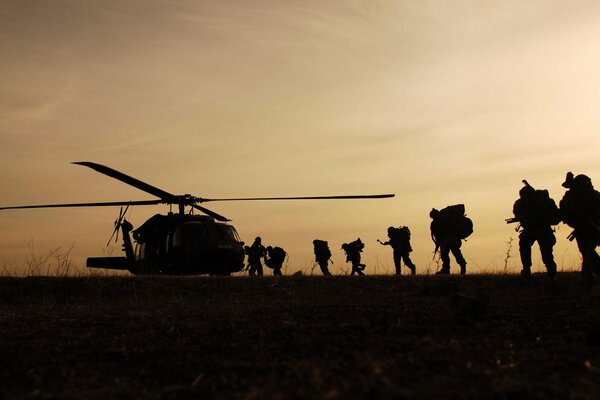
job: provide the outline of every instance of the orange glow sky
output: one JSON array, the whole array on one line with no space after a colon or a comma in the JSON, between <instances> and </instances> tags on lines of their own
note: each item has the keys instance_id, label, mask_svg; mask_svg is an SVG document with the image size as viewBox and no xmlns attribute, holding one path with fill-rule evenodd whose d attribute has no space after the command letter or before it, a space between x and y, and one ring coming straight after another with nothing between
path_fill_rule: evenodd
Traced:
<instances>
[{"instance_id":1,"label":"orange glow sky","mask_svg":"<svg viewBox=\"0 0 600 400\"><path fill-rule=\"evenodd\" d=\"M288 272L312 267L312 239L328 239L334 252L334 271L348 270L339 246L360 236L367 245L363 257L369 273L392 272L391 250L376 243L390 225L408 225L413 233L413 257L419 272L435 271L429 234L429 209L464 202L476 231L463 247L471 271L502 271L507 238L516 236L513 227L505 224L524 178L538 188L547 188L558 203L564 192L561 184L567 171L588 174L600 187L600 133L600 2L575 0L441 1L344 0L336 1L121 1L67 0L45 1L0 0L0 205L149 199L148 195L69 161L88 161L104 164L175 194L189 193L205 197L225 197L396 193L397 198L384 200L311 202L211 203L208 207L232 219L242 238L249 243L258 234L266 244L282 245L290 254ZM73 246L72 259L82 266L85 257L103 255L118 208L0 211L0 268L23 271L32 238L38 253ZM560 268L579 267L576 245L565 240L571 229L561 225L555 255ZM136 227L166 206L134 208L129 218ZM516 257L510 260L510 271L521 269ZM541 269L535 248L534 270Z\"/></svg>"}]
</instances>

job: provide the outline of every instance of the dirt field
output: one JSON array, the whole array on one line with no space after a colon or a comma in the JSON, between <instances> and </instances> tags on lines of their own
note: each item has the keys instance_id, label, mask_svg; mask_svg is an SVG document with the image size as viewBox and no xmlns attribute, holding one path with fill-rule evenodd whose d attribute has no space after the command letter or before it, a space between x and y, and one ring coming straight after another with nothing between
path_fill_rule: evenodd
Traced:
<instances>
[{"instance_id":1,"label":"dirt field","mask_svg":"<svg viewBox=\"0 0 600 400\"><path fill-rule=\"evenodd\" d=\"M26 399L185 399L189 398L280 399L311 398L342 399L384 398L571 399L600 399L600 289L583 290L579 274L560 274L558 284L550 284L542 274L529 283L516 276L331 277L233 278L0 278L0 397Z\"/></svg>"}]
</instances>

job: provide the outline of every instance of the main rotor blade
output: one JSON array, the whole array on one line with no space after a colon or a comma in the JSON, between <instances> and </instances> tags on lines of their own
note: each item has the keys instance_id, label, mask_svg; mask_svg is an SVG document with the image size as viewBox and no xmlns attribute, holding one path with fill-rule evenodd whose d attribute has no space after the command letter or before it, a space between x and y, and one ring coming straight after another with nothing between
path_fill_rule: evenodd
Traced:
<instances>
[{"instance_id":1,"label":"main rotor blade","mask_svg":"<svg viewBox=\"0 0 600 400\"><path fill-rule=\"evenodd\" d=\"M203 207L196 204L191 204L192 207L214 218L219 221L224 222L231 221L231 220L223 216Z\"/></svg>"},{"instance_id":2,"label":"main rotor blade","mask_svg":"<svg viewBox=\"0 0 600 400\"><path fill-rule=\"evenodd\" d=\"M0 207L0 210L17 209L51 208L81 207L117 206L140 205L156 205L164 202L161 200L147 200L143 201L129 201L107 202L85 203L56 204L37 205L17 206L4 207Z\"/></svg>"},{"instance_id":3,"label":"main rotor blade","mask_svg":"<svg viewBox=\"0 0 600 400\"><path fill-rule=\"evenodd\" d=\"M100 164L85 161L83 162L74 162L71 164L86 166L108 176L123 182L139 189L143 191L158 197L167 202L171 202L177 204L178 202L177 196L132 177L113 169Z\"/></svg>"},{"instance_id":4,"label":"main rotor blade","mask_svg":"<svg viewBox=\"0 0 600 400\"><path fill-rule=\"evenodd\" d=\"M217 198L213 199L197 198L198 202L203 203L203 202L224 201L250 201L273 200L320 200L343 199L369 199L388 198L395 197L395 194L380 194L376 195L353 195L331 196L311 196L289 197L265 197L243 198Z\"/></svg>"}]
</instances>

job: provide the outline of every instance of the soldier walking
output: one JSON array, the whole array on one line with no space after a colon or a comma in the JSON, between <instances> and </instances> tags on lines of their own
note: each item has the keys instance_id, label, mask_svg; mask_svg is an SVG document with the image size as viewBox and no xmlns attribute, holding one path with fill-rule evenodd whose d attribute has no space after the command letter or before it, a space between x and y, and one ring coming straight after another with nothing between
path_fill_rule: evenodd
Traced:
<instances>
[{"instance_id":1,"label":"soldier walking","mask_svg":"<svg viewBox=\"0 0 600 400\"><path fill-rule=\"evenodd\" d=\"M471 219L465 216L465 208L463 204L447 206L443 210L432 209L429 215L432 219L430 227L432 239L436 246L434 256L439 248L442 264L442 269L435 274L450 274L450 252L452 253L460 267L460 275L466 274L466 261L460 249L462 244L462 240L469 236L473 231L473 225Z\"/></svg>"},{"instance_id":2,"label":"soldier walking","mask_svg":"<svg viewBox=\"0 0 600 400\"><path fill-rule=\"evenodd\" d=\"M516 229L522 229L519 238L519 247L522 266L521 275L527 279L531 279L531 269L532 261L531 249L536 240L539 246L543 262L547 270L547 276L551 279L555 279L557 271L557 266L554 259L553 250L556 240L552 226L560 223L559 209L553 199L551 199L547 190L535 190L526 180L522 180L525 186L519 190L519 197L514 204L513 209L514 218L507 220L508 223L517 222L521 225Z\"/></svg>"},{"instance_id":3,"label":"soldier walking","mask_svg":"<svg viewBox=\"0 0 600 400\"><path fill-rule=\"evenodd\" d=\"M395 268L395 275L401 275L401 262L404 261L404 263L410 270L412 275L416 275L416 268L410 257L410 253L412 250L410 243L410 231L408 227L404 226L399 228L389 227L387 230L389 241L383 242L377 238L377 240L380 244L392 246L393 252L393 257Z\"/></svg>"},{"instance_id":4,"label":"soldier walking","mask_svg":"<svg viewBox=\"0 0 600 400\"><path fill-rule=\"evenodd\" d=\"M332 275L328 269L328 265L330 261L332 254L329 248L327 241L315 239L313 242L315 259L321 270L323 275Z\"/></svg>"},{"instance_id":5,"label":"soldier walking","mask_svg":"<svg viewBox=\"0 0 600 400\"><path fill-rule=\"evenodd\" d=\"M600 273L600 257L596 251L596 247L600 244L600 193L594 189L591 179L585 175L579 175L575 176L569 171L562 186L568 189L564 195L560 202L560 214L563 221L575 230L568 238L571 240L575 239L582 257L582 274L585 282L591 284L594 279L594 274Z\"/></svg>"},{"instance_id":6,"label":"soldier walking","mask_svg":"<svg viewBox=\"0 0 600 400\"><path fill-rule=\"evenodd\" d=\"M364 270L366 267L366 265L361 263L361 253L364 248L364 244L359 237L358 239L352 242L342 244L342 248L346 254L346 262L351 262L352 266L352 270L350 275L356 274L361 276L364 275Z\"/></svg>"},{"instance_id":7,"label":"soldier walking","mask_svg":"<svg viewBox=\"0 0 600 400\"><path fill-rule=\"evenodd\" d=\"M268 246L266 249L267 256L269 256L265 258L265 263L267 267L273 269L273 275L277 276L281 276L282 274L281 270L287 254L284 249L280 247L276 247Z\"/></svg>"},{"instance_id":8,"label":"soldier walking","mask_svg":"<svg viewBox=\"0 0 600 400\"><path fill-rule=\"evenodd\" d=\"M263 268L261 258L264 258L266 254L266 249L261 243L261 237L256 237L253 243L250 247L246 249L246 253L248 256L248 270L250 277L255 275L262 276L263 274Z\"/></svg>"}]
</instances>

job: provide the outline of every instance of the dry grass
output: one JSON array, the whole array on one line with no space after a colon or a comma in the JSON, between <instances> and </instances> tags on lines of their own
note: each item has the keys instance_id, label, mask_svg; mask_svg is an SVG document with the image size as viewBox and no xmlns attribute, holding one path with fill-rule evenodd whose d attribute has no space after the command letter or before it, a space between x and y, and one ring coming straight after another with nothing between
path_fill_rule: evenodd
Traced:
<instances>
[{"instance_id":1,"label":"dry grass","mask_svg":"<svg viewBox=\"0 0 600 400\"><path fill-rule=\"evenodd\" d=\"M553 284L537 273L530 283L511 275L384 277L325 277L313 276L274 278L148 278L120 277L48 278L0 278L0 398L34 399L181 398L261 399L298 398L360 399L375 398L468 398L600 399L600 305L597 286L583 292L579 274L560 274L558 283Z\"/></svg>"}]
</instances>

